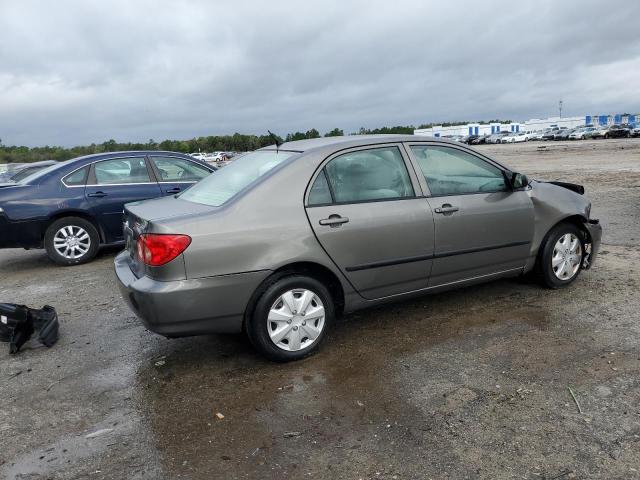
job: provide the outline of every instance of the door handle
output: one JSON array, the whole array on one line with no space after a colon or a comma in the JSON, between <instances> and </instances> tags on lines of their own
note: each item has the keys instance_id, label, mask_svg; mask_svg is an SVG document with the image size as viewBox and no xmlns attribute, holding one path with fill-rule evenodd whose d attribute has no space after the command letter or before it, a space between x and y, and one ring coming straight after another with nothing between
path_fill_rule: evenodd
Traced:
<instances>
[{"instance_id":1,"label":"door handle","mask_svg":"<svg viewBox=\"0 0 640 480\"><path fill-rule=\"evenodd\" d=\"M329 216L329 217L325 219L321 219L319 222L320 225L326 226L337 227L341 225L350 221L347 217L341 217L340 215L334 214Z\"/></svg>"},{"instance_id":2,"label":"door handle","mask_svg":"<svg viewBox=\"0 0 640 480\"><path fill-rule=\"evenodd\" d=\"M107 194L101 191L97 191L97 192L87 194L88 197L99 198L101 198L107 196Z\"/></svg>"},{"instance_id":3,"label":"door handle","mask_svg":"<svg viewBox=\"0 0 640 480\"><path fill-rule=\"evenodd\" d=\"M168 194L176 194L180 192L181 190L181 188L177 187L170 189L165 192Z\"/></svg>"},{"instance_id":4,"label":"door handle","mask_svg":"<svg viewBox=\"0 0 640 480\"><path fill-rule=\"evenodd\" d=\"M434 209L435 213L442 214L452 213L455 212L459 211L459 208L451 205L449 204L444 204L440 207L438 207Z\"/></svg>"}]
</instances>

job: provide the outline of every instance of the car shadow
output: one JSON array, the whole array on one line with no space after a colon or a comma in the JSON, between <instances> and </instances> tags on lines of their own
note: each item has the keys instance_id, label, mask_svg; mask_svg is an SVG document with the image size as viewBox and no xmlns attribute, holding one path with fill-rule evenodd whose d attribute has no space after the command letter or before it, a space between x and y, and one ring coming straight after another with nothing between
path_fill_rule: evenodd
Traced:
<instances>
[{"instance_id":1,"label":"car shadow","mask_svg":"<svg viewBox=\"0 0 640 480\"><path fill-rule=\"evenodd\" d=\"M0 270L7 272L14 271L27 272L33 270L39 270L49 268L55 269L62 268L81 268L89 266L94 262L104 261L106 259L112 259L122 250L123 246L105 246L100 249L94 259L82 265L69 267L59 266L49 259L44 249L33 249L29 250L19 249L9 249L0 251Z\"/></svg>"}]
</instances>

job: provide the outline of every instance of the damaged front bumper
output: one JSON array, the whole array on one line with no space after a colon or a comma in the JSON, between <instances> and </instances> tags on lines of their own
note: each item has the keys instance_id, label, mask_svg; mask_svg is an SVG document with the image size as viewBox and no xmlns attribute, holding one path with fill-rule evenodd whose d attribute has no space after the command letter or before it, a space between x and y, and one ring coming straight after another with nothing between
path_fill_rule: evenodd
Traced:
<instances>
[{"instance_id":1,"label":"damaged front bumper","mask_svg":"<svg viewBox=\"0 0 640 480\"><path fill-rule=\"evenodd\" d=\"M585 253L582 264L582 269L589 269L592 265L599 250L601 242L602 232L602 228L598 219L589 219L584 225L587 233L587 237L585 244Z\"/></svg>"}]
</instances>

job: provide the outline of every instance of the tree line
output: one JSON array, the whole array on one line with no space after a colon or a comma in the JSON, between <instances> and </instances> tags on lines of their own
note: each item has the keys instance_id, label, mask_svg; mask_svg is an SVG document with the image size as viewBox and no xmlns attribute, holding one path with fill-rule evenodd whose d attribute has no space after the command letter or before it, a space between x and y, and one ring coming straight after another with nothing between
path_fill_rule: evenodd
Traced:
<instances>
[{"instance_id":1,"label":"tree line","mask_svg":"<svg viewBox=\"0 0 640 480\"><path fill-rule=\"evenodd\" d=\"M145 143L119 142L111 139L102 143L67 148L58 146L31 147L23 146L5 146L0 139L0 163L7 163L12 162L19 163L53 159L60 161L85 155L115 151L160 150L188 153L198 152L227 151L241 152L254 150L274 144L274 138L270 135L251 135L236 133L232 135L205 136L184 140L166 140L158 142L151 139ZM430 128L436 124L423 124L417 127L412 125L406 126L397 126L369 129L362 127L356 132L351 132L350 135L380 134L412 134L416 128ZM278 141L292 141L322 137L317 129L313 128L304 132L289 133L283 138L276 135ZM335 128L322 135L326 137L345 135L341 128ZM446 126L466 124L471 122L451 122L437 124Z\"/></svg>"}]
</instances>

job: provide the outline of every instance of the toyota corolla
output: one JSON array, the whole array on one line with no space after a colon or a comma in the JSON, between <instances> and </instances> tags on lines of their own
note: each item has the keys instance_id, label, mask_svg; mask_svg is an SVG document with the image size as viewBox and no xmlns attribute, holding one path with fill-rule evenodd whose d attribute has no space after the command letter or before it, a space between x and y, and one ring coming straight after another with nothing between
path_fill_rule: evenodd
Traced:
<instances>
[{"instance_id":1,"label":"toyota corolla","mask_svg":"<svg viewBox=\"0 0 640 480\"><path fill-rule=\"evenodd\" d=\"M284 361L302 358L317 349L334 319L342 314L370 306L505 277L535 273L547 288L567 287L592 264L600 242L601 228L597 220L590 218L591 205L579 184L535 181L460 143L423 137L378 135L313 139L275 145L248 154L178 195L127 205L125 215L126 250L116 257L115 268L123 296L148 329L169 337L225 332L245 332L254 346L270 359Z\"/></svg>"}]
</instances>

